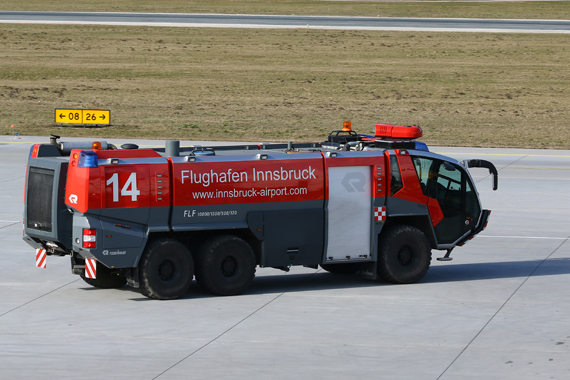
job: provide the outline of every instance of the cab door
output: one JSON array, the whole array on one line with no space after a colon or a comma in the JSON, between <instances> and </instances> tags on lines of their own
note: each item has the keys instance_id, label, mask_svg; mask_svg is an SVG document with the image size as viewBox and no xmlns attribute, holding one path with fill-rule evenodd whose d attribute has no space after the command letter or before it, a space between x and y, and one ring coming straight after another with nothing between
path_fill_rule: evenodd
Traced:
<instances>
[{"instance_id":1,"label":"cab door","mask_svg":"<svg viewBox=\"0 0 570 380\"><path fill-rule=\"evenodd\" d=\"M436 201L441 209L443 217L434 227L438 244L451 244L456 242L464 236L475 229L481 214L481 209L479 200L470 176L461 166L451 162L435 158L414 156L413 160L424 195Z\"/></svg>"}]
</instances>

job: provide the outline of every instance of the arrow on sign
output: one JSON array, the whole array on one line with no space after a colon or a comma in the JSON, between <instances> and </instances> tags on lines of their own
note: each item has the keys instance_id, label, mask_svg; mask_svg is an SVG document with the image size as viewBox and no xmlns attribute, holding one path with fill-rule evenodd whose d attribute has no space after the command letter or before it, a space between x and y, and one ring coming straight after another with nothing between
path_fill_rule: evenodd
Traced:
<instances>
[{"instance_id":1,"label":"arrow on sign","mask_svg":"<svg viewBox=\"0 0 570 380\"><path fill-rule=\"evenodd\" d=\"M100 118L104 120L105 119L105 115L101 115Z\"/></svg>"},{"instance_id":2,"label":"arrow on sign","mask_svg":"<svg viewBox=\"0 0 570 380\"><path fill-rule=\"evenodd\" d=\"M58 116L62 119L65 118L65 115L61 114Z\"/></svg>"}]
</instances>

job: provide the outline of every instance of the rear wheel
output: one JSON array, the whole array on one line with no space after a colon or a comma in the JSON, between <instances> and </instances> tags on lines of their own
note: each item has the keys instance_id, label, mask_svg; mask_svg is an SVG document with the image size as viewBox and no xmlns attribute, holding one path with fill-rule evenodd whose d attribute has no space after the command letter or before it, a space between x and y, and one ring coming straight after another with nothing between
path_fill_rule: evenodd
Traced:
<instances>
[{"instance_id":1,"label":"rear wheel","mask_svg":"<svg viewBox=\"0 0 570 380\"><path fill-rule=\"evenodd\" d=\"M255 273L256 260L252 249L249 244L242 239L232 235L223 235L213 237L202 244L199 257L197 264L196 279L200 286L207 291L213 294L227 296L240 294L248 288L253 280Z\"/></svg>"},{"instance_id":2,"label":"rear wheel","mask_svg":"<svg viewBox=\"0 0 570 380\"><path fill-rule=\"evenodd\" d=\"M139 264L140 289L142 294L150 298L161 299L174 299L184 294L188 289L192 281L194 272L194 265L192 257L189 251L183 244L176 240L172 239L159 239L153 241L148 244L144 251Z\"/></svg>"},{"instance_id":3,"label":"rear wheel","mask_svg":"<svg viewBox=\"0 0 570 380\"><path fill-rule=\"evenodd\" d=\"M125 276L119 275L116 271L114 272L102 264L97 263L96 275L96 279L86 278L84 272L80 275L83 280L88 284L94 287L99 288L106 289L119 288L123 286L128 282Z\"/></svg>"},{"instance_id":4,"label":"rear wheel","mask_svg":"<svg viewBox=\"0 0 570 380\"><path fill-rule=\"evenodd\" d=\"M397 225L390 228L381 235L380 239L378 257L378 273L383 280L393 283L413 283L418 281L425 276L429 268L431 260L431 249L428 241L425 235L418 229L414 227L406 225Z\"/></svg>"}]
</instances>

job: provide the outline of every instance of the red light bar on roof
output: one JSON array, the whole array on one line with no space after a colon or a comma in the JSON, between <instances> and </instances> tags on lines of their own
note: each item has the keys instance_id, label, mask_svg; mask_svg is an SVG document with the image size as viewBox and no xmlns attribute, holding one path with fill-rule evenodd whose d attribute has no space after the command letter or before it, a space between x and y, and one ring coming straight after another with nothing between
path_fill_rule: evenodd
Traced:
<instances>
[{"instance_id":1,"label":"red light bar on roof","mask_svg":"<svg viewBox=\"0 0 570 380\"><path fill-rule=\"evenodd\" d=\"M417 126L398 126L386 124L376 124L375 129L375 137L381 139L404 139L406 140L413 139L421 138L423 133L421 128Z\"/></svg>"}]
</instances>

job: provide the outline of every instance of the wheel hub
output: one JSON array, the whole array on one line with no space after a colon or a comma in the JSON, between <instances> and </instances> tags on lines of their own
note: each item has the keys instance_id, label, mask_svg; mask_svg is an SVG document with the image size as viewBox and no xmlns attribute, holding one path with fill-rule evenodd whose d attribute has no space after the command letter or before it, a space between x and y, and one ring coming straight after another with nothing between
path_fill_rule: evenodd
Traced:
<instances>
[{"instance_id":1,"label":"wheel hub","mask_svg":"<svg viewBox=\"0 0 570 380\"><path fill-rule=\"evenodd\" d=\"M398 259L399 263L403 266L407 266L411 264L414 256L413 251L406 246L401 249L398 253Z\"/></svg>"},{"instance_id":2,"label":"wheel hub","mask_svg":"<svg viewBox=\"0 0 570 380\"><path fill-rule=\"evenodd\" d=\"M226 277L230 277L236 274L238 267L236 260L232 257L230 256L226 256L222 262L221 268L223 276Z\"/></svg>"},{"instance_id":3,"label":"wheel hub","mask_svg":"<svg viewBox=\"0 0 570 380\"><path fill-rule=\"evenodd\" d=\"M174 263L170 260L165 260L160 264L159 269L159 276L162 281L168 281L172 279L175 275L176 271L176 267Z\"/></svg>"}]
</instances>

